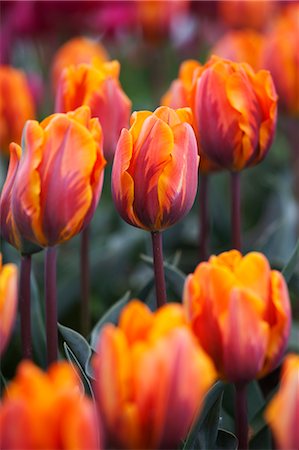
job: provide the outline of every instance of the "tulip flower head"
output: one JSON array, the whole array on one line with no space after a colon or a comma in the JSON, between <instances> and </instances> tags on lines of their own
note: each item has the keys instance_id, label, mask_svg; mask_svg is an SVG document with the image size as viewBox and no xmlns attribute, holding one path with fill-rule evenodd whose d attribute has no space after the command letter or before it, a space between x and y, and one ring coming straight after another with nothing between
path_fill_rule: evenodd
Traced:
<instances>
[{"instance_id":1,"label":"tulip flower head","mask_svg":"<svg viewBox=\"0 0 299 450\"><path fill-rule=\"evenodd\" d=\"M203 397L215 379L215 370L211 361L199 347L186 323L182 306L178 304L169 304L152 313L141 301L133 300L122 311L118 327L111 324L106 325L101 332L93 362L95 379L94 388L107 442L112 448L135 449L150 449L175 448L186 435L191 424L202 403Z\"/></svg>"},{"instance_id":2,"label":"tulip flower head","mask_svg":"<svg viewBox=\"0 0 299 450\"><path fill-rule=\"evenodd\" d=\"M2 256L0 252L0 355L3 353L7 345L14 323L16 316L17 305L18 281L18 273L17 266L13 264L8 264L2 265Z\"/></svg>"},{"instance_id":3,"label":"tulip flower head","mask_svg":"<svg viewBox=\"0 0 299 450\"><path fill-rule=\"evenodd\" d=\"M24 128L22 140L22 150L14 145L12 149L12 157L17 159L17 154L22 152L19 164L15 162L7 179L8 184L13 181L13 185L6 188L9 192L12 218L11 223L16 225L17 231L24 239L44 247L50 247L65 241L71 238L82 230L90 222L100 197L103 181L103 171L105 164L102 149L102 133L98 118L90 119L90 109L85 106L67 114L55 114L50 116L42 122L28 121ZM12 233L15 228L11 225Z\"/></svg>"},{"instance_id":4,"label":"tulip flower head","mask_svg":"<svg viewBox=\"0 0 299 450\"><path fill-rule=\"evenodd\" d=\"M104 148L105 158L111 161L113 157L122 127L128 127L131 110L131 102L122 89L119 80L120 65L118 61L105 62L107 63L91 65L85 64L81 64L77 66L70 66L63 71L58 85L56 99L56 112L67 112L75 109L82 105L86 105L90 107L92 117L97 117L101 124L103 130Z\"/></svg>"},{"instance_id":5,"label":"tulip flower head","mask_svg":"<svg viewBox=\"0 0 299 450\"><path fill-rule=\"evenodd\" d=\"M277 110L277 96L270 73L264 70L255 73L249 65L244 63L236 63L213 55L193 82L191 93L190 102L194 117L194 124L201 152L209 159L220 167L234 171L240 171L246 167L258 164L266 155L272 143L276 126Z\"/></svg>"},{"instance_id":6,"label":"tulip flower head","mask_svg":"<svg viewBox=\"0 0 299 450\"><path fill-rule=\"evenodd\" d=\"M52 68L52 83L55 91L56 90L60 77L64 69L71 65L76 66L83 63L92 64L96 60L99 64L109 60L108 53L101 43L85 37L78 36L71 39L59 48L54 57Z\"/></svg>"},{"instance_id":7,"label":"tulip flower head","mask_svg":"<svg viewBox=\"0 0 299 450\"><path fill-rule=\"evenodd\" d=\"M183 297L188 319L193 330L203 348L213 360L222 378L235 383L244 383L267 374L279 364L287 343L290 331L291 315L289 296L285 281L281 273L270 269L268 261L261 253L253 252L243 257L236 249L216 256L211 256L208 262L199 264L194 273L188 276L185 284Z\"/></svg>"},{"instance_id":8,"label":"tulip flower head","mask_svg":"<svg viewBox=\"0 0 299 450\"><path fill-rule=\"evenodd\" d=\"M25 74L19 70L9 66L0 66L0 151L9 154L9 144L13 141L20 144L21 140L22 132L26 120L35 118L35 107L33 98Z\"/></svg>"},{"instance_id":9,"label":"tulip flower head","mask_svg":"<svg viewBox=\"0 0 299 450\"><path fill-rule=\"evenodd\" d=\"M26 360L18 366L16 377L9 385L0 408L0 447L8 450L25 449L33 449L42 450L46 449L65 450L69 449L88 450L99 449L97 419L92 401L81 394L79 378L70 364L63 362L53 364L45 374L31 362Z\"/></svg>"},{"instance_id":10,"label":"tulip flower head","mask_svg":"<svg viewBox=\"0 0 299 450\"><path fill-rule=\"evenodd\" d=\"M192 119L191 111L186 108L175 110L165 107L161 107L152 113L148 111L135 112L131 117L131 128L122 130L117 146L112 172L112 194L115 205L122 218L131 225L150 231L160 231L174 224L188 213L193 204L197 190L199 158L195 136L190 123Z\"/></svg>"},{"instance_id":11,"label":"tulip flower head","mask_svg":"<svg viewBox=\"0 0 299 450\"><path fill-rule=\"evenodd\" d=\"M283 363L280 388L266 409L265 418L273 432L276 443L276 448L280 450L299 449L299 430L298 426L299 420L299 356L295 354L288 354Z\"/></svg>"}]
</instances>

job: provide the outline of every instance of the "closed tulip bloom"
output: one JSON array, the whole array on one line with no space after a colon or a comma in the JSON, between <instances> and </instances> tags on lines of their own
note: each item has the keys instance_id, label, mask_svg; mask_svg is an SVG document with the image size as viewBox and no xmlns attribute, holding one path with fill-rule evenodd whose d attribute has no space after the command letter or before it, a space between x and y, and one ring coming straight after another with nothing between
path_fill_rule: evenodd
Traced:
<instances>
[{"instance_id":1,"label":"closed tulip bloom","mask_svg":"<svg viewBox=\"0 0 299 450\"><path fill-rule=\"evenodd\" d=\"M265 418L273 432L277 449L282 450L299 449L299 430L298 426L299 420L299 356L295 354L290 354L285 359L283 365L281 377L281 383L278 391L267 407L265 415Z\"/></svg>"},{"instance_id":2,"label":"closed tulip bloom","mask_svg":"<svg viewBox=\"0 0 299 450\"><path fill-rule=\"evenodd\" d=\"M119 80L120 65L118 61L112 61L102 64L92 65L82 64L76 67L72 66L65 69L62 74L58 86L56 98L56 112L66 112L71 111L82 105L86 105L90 107L92 117L97 117L100 121L103 131L105 159L112 160L120 133L123 127L128 127L131 110L131 102L122 89Z\"/></svg>"},{"instance_id":3,"label":"closed tulip bloom","mask_svg":"<svg viewBox=\"0 0 299 450\"><path fill-rule=\"evenodd\" d=\"M265 28L272 19L277 6L276 1L270 0L258 2L259 1L245 0L227 0L223 1L217 2L218 10L220 18L230 27L237 28L251 28L261 30Z\"/></svg>"},{"instance_id":4,"label":"closed tulip bloom","mask_svg":"<svg viewBox=\"0 0 299 450\"><path fill-rule=\"evenodd\" d=\"M6 264L2 265L2 256L0 252L0 355L4 352L11 334L12 329L15 321L16 316L18 292L18 273L17 266L13 264Z\"/></svg>"},{"instance_id":5,"label":"closed tulip bloom","mask_svg":"<svg viewBox=\"0 0 299 450\"><path fill-rule=\"evenodd\" d=\"M298 50L299 34L299 4L294 4L286 8L284 12L275 23L272 30L267 35L264 48L262 60L263 66L271 72L279 97L279 103L284 111L292 115L299 116L299 54Z\"/></svg>"},{"instance_id":6,"label":"closed tulip bloom","mask_svg":"<svg viewBox=\"0 0 299 450\"><path fill-rule=\"evenodd\" d=\"M215 370L211 361L199 347L186 323L182 306L178 304L168 304L153 314L141 301L133 300L122 311L118 327L109 324L104 327L99 338L96 355L93 360L94 375L96 379L94 386L107 443L112 448L135 449L172 449L177 447L186 434L202 403L203 397L215 379Z\"/></svg>"},{"instance_id":7,"label":"closed tulip bloom","mask_svg":"<svg viewBox=\"0 0 299 450\"><path fill-rule=\"evenodd\" d=\"M183 109L173 110L167 107L160 107L155 112L143 111L132 113L130 130L123 129L117 145L112 172L112 192L114 203L121 217L131 225L150 231L158 231L166 228L174 224L188 213L192 206L196 195L198 178L198 164L199 160L196 141L193 130L190 124L192 117L190 109Z\"/></svg>"},{"instance_id":8,"label":"closed tulip bloom","mask_svg":"<svg viewBox=\"0 0 299 450\"><path fill-rule=\"evenodd\" d=\"M25 75L22 71L9 66L2 65L4 66L0 66L0 151L9 155L9 144L13 141L20 144L21 142L22 131L26 120L35 118L35 110L34 101Z\"/></svg>"},{"instance_id":9,"label":"closed tulip bloom","mask_svg":"<svg viewBox=\"0 0 299 450\"><path fill-rule=\"evenodd\" d=\"M255 73L247 63L237 63L214 56L206 65L197 79L193 83L191 95L191 106L194 116L194 125L202 153L219 166L232 171L240 171L246 167L258 164L266 155L272 143L275 131L277 114L277 96L270 73L264 70Z\"/></svg>"},{"instance_id":10,"label":"closed tulip bloom","mask_svg":"<svg viewBox=\"0 0 299 450\"><path fill-rule=\"evenodd\" d=\"M98 118L91 119L89 107L82 107L67 114L53 114L40 123L33 121L28 121L25 126L22 139L22 154L12 188L11 199L13 219L22 238L26 239L41 246L50 247L65 241L71 238L82 230L90 222L100 197L103 181L103 171L105 164L102 149L102 133Z\"/></svg>"},{"instance_id":11,"label":"closed tulip bloom","mask_svg":"<svg viewBox=\"0 0 299 450\"><path fill-rule=\"evenodd\" d=\"M18 367L16 377L9 385L0 408L0 439L1 447L8 450L29 449L43 450L47 449L64 450L88 450L99 449L98 425L94 407L91 400L83 395L80 388L80 380L73 367L65 362L54 364L50 367L47 373L43 372L30 361L22 361Z\"/></svg>"},{"instance_id":12,"label":"closed tulip bloom","mask_svg":"<svg viewBox=\"0 0 299 450\"><path fill-rule=\"evenodd\" d=\"M72 65L76 66L83 63L90 64L97 60L99 63L107 61L109 57L107 52L103 45L99 42L82 36L76 36L68 41L60 47L54 56L52 67L52 83L55 91L61 75L64 69Z\"/></svg>"},{"instance_id":13,"label":"closed tulip bloom","mask_svg":"<svg viewBox=\"0 0 299 450\"><path fill-rule=\"evenodd\" d=\"M236 249L216 256L211 256L208 262L199 264L194 273L188 276L185 284L183 297L186 310L190 324L201 345L213 360L222 378L235 383L244 383L267 374L278 365L285 350L290 330L291 315L288 291L285 281L281 273L270 269L268 261L261 253L253 252L243 257Z\"/></svg>"}]
</instances>

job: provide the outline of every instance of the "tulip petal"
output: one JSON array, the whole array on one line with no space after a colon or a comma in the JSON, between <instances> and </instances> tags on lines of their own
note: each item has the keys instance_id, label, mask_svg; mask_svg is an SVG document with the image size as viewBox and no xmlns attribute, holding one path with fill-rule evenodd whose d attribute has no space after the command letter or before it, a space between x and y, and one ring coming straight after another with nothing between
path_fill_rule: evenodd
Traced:
<instances>
[{"instance_id":1,"label":"tulip petal","mask_svg":"<svg viewBox=\"0 0 299 450\"><path fill-rule=\"evenodd\" d=\"M17 267L13 264L6 264L2 267L1 258L1 253L0 256L0 319L1 317L0 326L0 356L6 348L16 316L18 296L18 274Z\"/></svg>"}]
</instances>

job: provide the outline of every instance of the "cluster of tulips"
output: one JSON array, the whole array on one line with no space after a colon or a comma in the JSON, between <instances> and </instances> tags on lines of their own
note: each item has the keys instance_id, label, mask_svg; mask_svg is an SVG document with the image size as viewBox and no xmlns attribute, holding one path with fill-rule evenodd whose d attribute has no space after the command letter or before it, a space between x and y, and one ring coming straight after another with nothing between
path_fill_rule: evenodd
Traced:
<instances>
[{"instance_id":1,"label":"cluster of tulips","mask_svg":"<svg viewBox=\"0 0 299 450\"><path fill-rule=\"evenodd\" d=\"M0 350L3 354L8 348L19 302L23 359L0 404L0 447L4 449L174 449L179 447L204 407L205 396L218 379L234 384L236 393L236 432L240 449L248 449L247 386L251 381L266 376L281 364L287 347L291 324L291 307L287 285L282 273L272 269L264 254L253 251L242 257L240 209L240 171L261 162L270 148L275 134L278 96L271 74L266 70L255 71L249 64L213 56L203 65L194 60L183 61L178 79L173 82L156 110L131 112L131 102L124 92L119 81L120 65L118 61L109 61L107 53L99 45L85 39L76 39L62 48L57 55L52 71L56 111L41 122L26 119L35 115L24 75L11 67L0 67L0 80L4 95L8 95L12 85L19 86L20 104L14 130L1 125L1 146L10 150L9 167L0 198L1 236L19 251L21 258L20 270L13 264L0 265ZM121 310L117 324L104 324L98 337L95 351L90 360L92 398L86 395L79 375L67 361L58 362L56 271L56 247L81 233L84 262L82 272L87 278L88 258L86 254L87 231L101 197L105 167L112 164L111 185L115 209L128 224L151 233L156 295L156 307L154 311L138 299L133 299ZM200 177L201 236L200 241L202 261L186 279L180 303L168 303L164 272L162 232L185 217L194 205ZM285 450L298 448L298 396L299 356L287 355L284 360L279 390L266 409L265 418L273 431L277 447ZM232 250L208 257L207 175L220 170L229 171L232 182ZM31 255L45 249L45 297L48 371L44 372L32 362L30 303L30 286ZM9 143L12 133L16 142Z\"/></svg>"}]
</instances>

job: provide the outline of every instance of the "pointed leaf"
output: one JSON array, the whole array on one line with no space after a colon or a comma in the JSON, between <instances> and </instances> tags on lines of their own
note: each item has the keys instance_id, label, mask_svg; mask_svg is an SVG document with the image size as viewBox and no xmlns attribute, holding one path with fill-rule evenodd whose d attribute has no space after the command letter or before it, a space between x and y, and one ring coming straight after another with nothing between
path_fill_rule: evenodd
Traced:
<instances>
[{"instance_id":1,"label":"pointed leaf","mask_svg":"<svg viewBox=\"0 0 299 450\"><path fill-rule=\"evenodd\" d=\"M237 450L238 446L238 440L236 436L232 433L228 431L223 429L219 429L218 432L216 444L216 449L219 450Z\"/></svg>"},{"instance_id":2,"label":"pointed leaf","mask_svg":"<svg viewBox=\"0 0 299 450\"><path fill-rule=\"evenodd\" d=\"M82 391L89 395L94 399L94 396L91 384L81 365L69 346L68 346L66 342L64 342L63 347L64 345L65 354L67 359L79 375L81 374L82 378L82 380L80 377L80 379L82 386Z\"/></svg>"},{"instance_id":3,"label":"pointed leaf","mask_svg":"<svg viewBox=\"0 0 299 450\"><path fill-rule=\"evenodd\" d=\"M59 331L74 355L80 364L81 368L85 368L86 362L91 358L92 351L88 343L83 336L74 330L70 328L64 326L60 324L58 324Z\"/></svg>"}]
</instances>

